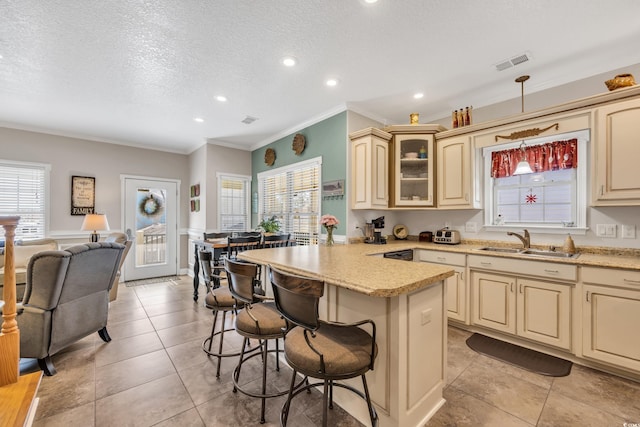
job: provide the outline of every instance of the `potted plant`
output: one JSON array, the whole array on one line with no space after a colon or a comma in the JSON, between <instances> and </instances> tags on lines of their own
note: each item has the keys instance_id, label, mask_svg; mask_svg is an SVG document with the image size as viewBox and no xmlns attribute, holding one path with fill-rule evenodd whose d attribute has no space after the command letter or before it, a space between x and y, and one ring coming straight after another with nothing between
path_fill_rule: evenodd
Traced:
<instances>
[{"instance_id":1,"label":"potted plant","mask_svg":"<svg viewBox=\"0 0 640 427\"><path fill-rule=\"evenodd\" d=\"M279 231L280 229L280 225L278 220L276 216L274 215L269 218L265 219L264 219L258 224L258 228L259 228L263 230L265 234L273 234Z\"/></svg>"}]
</instances>

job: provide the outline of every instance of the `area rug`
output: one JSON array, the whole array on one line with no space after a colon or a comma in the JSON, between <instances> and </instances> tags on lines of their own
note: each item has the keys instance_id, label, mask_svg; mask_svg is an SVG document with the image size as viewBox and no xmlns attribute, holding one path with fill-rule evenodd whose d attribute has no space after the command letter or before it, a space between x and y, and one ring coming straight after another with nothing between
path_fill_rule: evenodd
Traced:
<instances>
[{"instance_id":1,"label":"area rug","mask_svg":"<svg viewBox=\"0 0 640 427\"><path fill-rule=\"evenodd\" d=\"M553 356L542 353L479 334L475 333L466 340L467 345L475 351L482 354L542 375L557 377L566 376L570 374L572 366L572 362Z\"/></svg>"},{"instance_id":2,"label":"area rug","mask_svg":"<svg viewBox=\"0 0 640 427\"><path fill-rule=\"evenodd\" d=\"M127 281L125 283L126 287L132 287L142 285L154 284L158 283L171 282L175 284L180 278L177 276L165 276L161 277L151 278L146 279Z\"/></svg>"}]
</instances>

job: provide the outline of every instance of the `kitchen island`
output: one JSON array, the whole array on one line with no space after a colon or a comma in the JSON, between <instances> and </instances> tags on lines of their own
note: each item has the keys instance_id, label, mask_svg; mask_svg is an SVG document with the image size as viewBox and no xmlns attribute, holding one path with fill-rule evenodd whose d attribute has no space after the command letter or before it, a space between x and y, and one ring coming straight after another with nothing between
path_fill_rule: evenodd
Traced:
<instances>
[{"instance_id":1,"label":"kitchen island","mask_svg":"<svg viewBox=\"0 0 640 427\"><path fill-rule=\"evenodd\" d=\"M323 319L341 322L353 322L368 318L376 322L378 351L373 371L367 372L367 382L380 419L379 426L422 426L444 403L442 392L445 384L447 328L443 280L454 274L454 270L446 266L382 258L381 254L390 250L381 245L350 244L327 247L319 245L254 250L240 253L240 259L264 265L272 265L282 271L323 280L325 284L325 292L320 304L320 315ZM370 423L366 405L352 393L336 388L333 396L337 403L365 425ZM361 387L361 382L356 379L349 383L355 387ZM267 273L262 276L268 281Z\"/></svg>"}]
</instances>

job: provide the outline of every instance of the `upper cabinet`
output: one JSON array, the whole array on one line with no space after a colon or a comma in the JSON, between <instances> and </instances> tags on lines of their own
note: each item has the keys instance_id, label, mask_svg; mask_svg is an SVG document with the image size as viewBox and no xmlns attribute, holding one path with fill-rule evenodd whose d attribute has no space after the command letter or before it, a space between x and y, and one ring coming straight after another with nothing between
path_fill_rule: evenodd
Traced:
<instances>
[{"instance_id":1,"label":"upper cabinet","mask_svg":"<svg viewBox=\"0 0 640 427\"><path fill-rule=\"evenodd\" d=\"M438 140L436 144L437 156L437 207L452 209L468 209L478 207L479 202L475 197L475 185L474 178L475 168L472 162L473 157L469 135L455 137Z\"/></svg>"},{"instance_id":2,"label":"upper cabinet","mask_svg":"<svg viewBox=\"0 0 640 427\"><path fill-rule=\"evenodd\" d=\"M640 99L634 99L605 105L594 110L595 120L595 135L593 142L592 206L608 206L640 205L640 175L637 170L637 160L640 156Z\"/></svg>"},{"instance_id":3,"label":"upper cabinet","mask_svg":"<svg viewBox=\"0 0 640 427\"><path fill-rule=\"evenodd\" d=\"M384 209L388 208L389 198L388 180L389 174L389 145L392 135L377 128L367 128L350 134L351 146L351 185L352 209Z\"/></svg>"},{"instance_id":4,"label":"upper cabinet","mask_svg":"<svg viewBox=\"0 0 640 427\"><path fill-rule=\"evenodd\" d=\"M435 174L434 133L445 129L438 125L418 125L404 125L390 126L384 129L393 135L392 145L393 147L390 171L390 207L433 207L435 203L434 182Z\"/></svg>"}]
</instances>

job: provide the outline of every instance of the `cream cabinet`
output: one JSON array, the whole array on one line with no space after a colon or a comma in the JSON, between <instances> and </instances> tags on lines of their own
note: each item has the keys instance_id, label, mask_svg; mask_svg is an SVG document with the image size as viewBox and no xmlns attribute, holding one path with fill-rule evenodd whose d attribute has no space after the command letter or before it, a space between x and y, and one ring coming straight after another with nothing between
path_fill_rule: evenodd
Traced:
<instances>
[{"instance_id":1,"label":"cream cabinet","mask_svg":"<svg viewBox=\"0 0 640 427\"><path fill-rule=\"evenodd\" d=\"M447 265L453 267L455 274L445 279L447 315L449 320L453 320L465 323L467 322L468 305L467 304L468 299L467 296L468 293L465 278L466 255L464 254L437 251L419 250L418 255L420 261Z\"/></svg>"},{"instance_id":2,"label":"cream cabinet","mask_svg":"<svg viewBox=\"0 0 640 427\"><path fill-rule=\"evenodd\" d=\"M640 175L637 170L637 161L640 157L640 98L601 106L594 110L595 118L595 136L593 140L593 158L592 206L640 205Z\"/></svg>"},{"instance_id":3,"label":"cream cabinet","mask_svg":"<svg viewBox=\"0 0 640 427\"><path fill-rule=\"evenodd\" d=\"M367 128L350 134L351 146L351 209L387 209L389 202L389 189L388 185L389 169L389 151L392 135L377 128Z\"/></svg>"},{"instance_id":4,"label":"cream cabinet","mask_svg":"<svg viewBox=\"0 0 640 427\"><path fill-rule=\"evenodd\" d=\"M571 329L572 295L576 275L575 266L478 256L470 256L469 260L471 289L471 320L473 324L512 334L538 342L567 350L571 349ZM570 281L565 283L549 281L539 277L526 277L527 275L557 278ZM498 271L487 271L495 268Z\"/></svg>"},{"instance_id":5,"label":"cream cabinet","mask_svg":"<svg viewBox=\"0 0 640 427\"><path fill-rule=\"evenodd\" d=\"M589 358L636 371L640 371L640 336L637 331L640 320L640 272L590 267L582 267L583 288L582 293L583 322L583 357Z\"/></svg>"},{"instance_id":6,"label":"cream cabinet","mask_svg":"<svg viewBox=\"0 0 640 427\"><path fill-rule=\"evenodd\" d=\"M438 125L395 125L384 128L393 135L392 145L393 147L390 171L390 207L408 208L413 207L433 207L435 203L435 167L434 134L444 128Z\"/></svg>"},{"instance_id":7,"label":"cream cabinet","mask_svg":"<svg viewBox=\"0 0 640 427\"><path fill-rule=\"evenodd\" d=\"M475 197L475 183L474 176L476 169L474 164L469 136L464 135L456 137L443 139L436 142L437 158L437 207L452 209L467 209L479 207L479 202Z\"/></svg>"}]
</instances>

